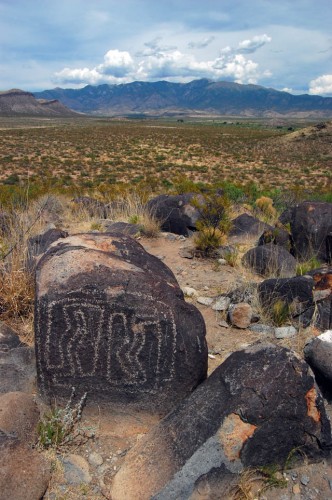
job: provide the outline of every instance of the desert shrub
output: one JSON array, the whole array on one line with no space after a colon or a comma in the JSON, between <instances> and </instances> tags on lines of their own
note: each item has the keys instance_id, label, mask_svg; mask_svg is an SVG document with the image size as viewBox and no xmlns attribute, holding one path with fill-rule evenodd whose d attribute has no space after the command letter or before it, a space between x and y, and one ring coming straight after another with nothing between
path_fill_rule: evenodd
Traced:
<instances>
[{"instance_id":1,"label":"desert shrub","mask_svg":"<svg viewBox=\"0 0 332 500\"><path fill-rule=\"evenodd\" d=\"M276 216L277 212L275 208L273 206L273 201L270 197L264 196L262 196L256 200L255 204L262 214L268 218L272 218L272 219Z\"/></svg>"},{"instance_id":2,"label":"desert shrub","mask_svg":"<svg viewBox=\"0 0 332 500\"><path fill-rule=\"evenodd\" d=\"M73 399L75 395L75 391L73 387L70 398L65 408L61 408L56 405L53 406L49 412L45 413L40 420L37 428L38 436L38 446L44 449L52 447L56 449L66 444L73 442L77 436L76 427L81 419L83 409L86 401L87 394L86 392L76 404L73 404Z\"/></svg>"},{"instance_id":3,"label":"desert shrub","mask_svg":"<svg viewBox=\"0 0 332 500\"><path fill-rule=\"evenodd\" d=\"M297 263L296 270L296 275L300 276L306 274L310 271L317 269L322 265L321 261L318 260L317 257L313 256L308 260L304 262L301 262Z\"/></svg>"},{"instance_id":4,"label":"desert shrub","mask_svg":"<svg viewBox=\"0 0 332 500\"><path fill-rule=\"evenodd\" d=\"M213 254L214 250L224 244L226 236L229 231L231 226L230 213L230 201L225 195L221 195L217 192L213 192L202 197L197 197L193 199L191 203L197 210L199 214L199 219L196 224L198 232L194 240L196 249L206 256Z\"/></svg>"}]
</instances>

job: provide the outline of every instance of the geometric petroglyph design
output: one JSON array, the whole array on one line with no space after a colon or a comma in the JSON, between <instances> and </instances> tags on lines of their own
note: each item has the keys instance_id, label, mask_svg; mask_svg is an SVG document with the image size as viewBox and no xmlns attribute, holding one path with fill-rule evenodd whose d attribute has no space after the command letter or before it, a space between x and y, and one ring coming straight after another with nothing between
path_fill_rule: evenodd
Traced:
<instances>
[{"instance_id":1,"label":"geometric petroglyph design","mask_svg":"<svg viewBox=\"0 0 332 500\"><path fill-rule=\"evenodd\" d=\"M67 386L73 378L83 380L97 378L110 388L125 387L130 391L141 389L156 389L165 382L172 380L175 374L175 360L177 333L174 317L168 305L142 293L127 293L114 301L101 296L95 290L88 292L81 289L69 293L64 297L53 300L42 297L36 305L36 342L39 377L42 384L45 377L52 380L52 385Z\"/></svg>"}]
</instances>

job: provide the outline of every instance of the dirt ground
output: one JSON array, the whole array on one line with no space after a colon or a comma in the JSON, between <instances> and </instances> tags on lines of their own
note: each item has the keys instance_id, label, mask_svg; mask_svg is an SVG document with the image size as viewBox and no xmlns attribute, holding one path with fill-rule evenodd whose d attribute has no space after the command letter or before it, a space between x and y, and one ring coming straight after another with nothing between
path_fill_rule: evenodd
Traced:
<instances>
[{"instance_id":1,"label":"dirt ground","mask_svg":"<svg viewBox=\"0 0 332 500\"><path fill-rule=\"evenodd\" d=\"M128 450L150 429L159 421L158 416L117 411L101 408L97 411L86 406L81 423L81 433L76 442L57 456L55 471L48 491L45 496L45 500L82 499L97 500L110 497L109 488L113 477L119 469ZM173 271L181 287L189 286L195 289L199 296L215 297L251 280L260 281L257 277L251 276L239 266L219 265L216 261L196 258L190 259L180 256L191 243L189 239L162 234L158 239L140 239L140 242L148 252L158 257ZM266 486L254 470L245 476L239 478L239 487L235 487L227 497L218 493L218 485L204 485L194 492L191 500L228 499L303 500L325 500L332 499L332 464L325 461L318 464L309 464L304 462L303 466L288 470L279 477L284 483L283 487L274 488L263 491ZM209 307L199 304L195 298L187 298L188 301L195 303L205 319L209 352L209 374L233 352L257 341L267 338L266 334L258 334L253 332L219 325L225 318L224 313L215 312ZM268 337L268 340L291 348L300 353L307 338L313 335L312 331L305 330L292 339L279 341ZM76 484L70 477L70 466L66 465L63 457L67 458L74 469L77 462L80 469L86 470L88 484ZM332 406L327 404L328 414L332 417ZM83 458L83 466L79 461Z\"/></svg>"}]
</instances>

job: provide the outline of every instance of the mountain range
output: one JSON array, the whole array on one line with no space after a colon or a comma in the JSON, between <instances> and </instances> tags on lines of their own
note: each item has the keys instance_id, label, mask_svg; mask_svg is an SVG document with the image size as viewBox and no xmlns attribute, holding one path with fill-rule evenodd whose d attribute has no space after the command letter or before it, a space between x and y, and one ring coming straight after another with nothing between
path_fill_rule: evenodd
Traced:
<instances>
[{"instance_id":1,"label":"mountain range","mask_svg":"<svg viewBox=\"0 0 332 500\"><path fill-rule=\"evenodd\" d=\"M80 113L109 116L140 114L150 115L218 115L249 116L271 116L286 115L306 117L332 117L332 97L325 97L309 95L294 95L286 92L251 84L247 85L229 82L215 82L205 79L201 79L186 83L173 83L164 81L152 82L136 82L125 84L113 85L105 84L97 86L88 85L80 89L69 89L57 88L34 93L35 98L51 100L57 99L66 106Z\"/></svg>"},{"instance_id":2,"label":"mountain range","mask_svg":"<svg viewBox=\"0 0 332 500\"><path fill-rule=\"evenodd\" d=\"M78 116L78 114L67 107L56 99L47 100L45 99L36 99L32 93L16 89L12 89L8 91L0 92L0 116L30 116L53 117L69 117Z\"/></svg>"}]
</instances>

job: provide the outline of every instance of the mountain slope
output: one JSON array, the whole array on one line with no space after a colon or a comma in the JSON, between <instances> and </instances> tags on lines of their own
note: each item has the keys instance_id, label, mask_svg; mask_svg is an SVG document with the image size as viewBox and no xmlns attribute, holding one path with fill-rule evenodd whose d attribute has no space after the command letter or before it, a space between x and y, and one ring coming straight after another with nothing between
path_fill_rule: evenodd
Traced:
<instances>
[{"instance_id":1,"label":"mountain slope","mask_svg":"<svg viewBox=\"0 0 332 500\"><path fill-rule=\"evenodd\" d=\"M229 82L213 82L206 79L201 79L185 84L162 81L158 82L135 82L127 84L111 85L87 86L81 89L65 89L57 88L34 93L37 98L57 99L69 107L80 112L103 115L114 115L136 113L156 114L175 113L189 113L196 112L224 115L261 116L267 116L275 114L292 114L305 113L325 117L332 116L332 98L306 95L295 95L255 85L245 85Z\"/></svg>"},{"instance_id":2,"label":"mountain slope","mask_svg":"<svg viewBox=\"0 0 332 500\"><path fill-rule=\"evenodd\" d=\"M77 113L69 109L62 103L55 99L49 100L43 99L37 100L32 93L27 92L17 89L13 89L5 92L0 92L0 116L24 116L67 117L79 116Z\"/></svg>"}]
</instances>

